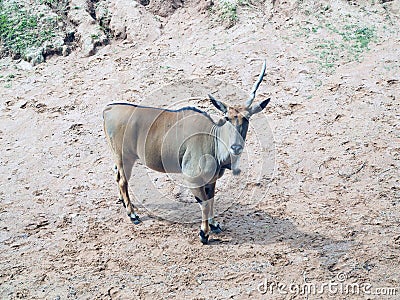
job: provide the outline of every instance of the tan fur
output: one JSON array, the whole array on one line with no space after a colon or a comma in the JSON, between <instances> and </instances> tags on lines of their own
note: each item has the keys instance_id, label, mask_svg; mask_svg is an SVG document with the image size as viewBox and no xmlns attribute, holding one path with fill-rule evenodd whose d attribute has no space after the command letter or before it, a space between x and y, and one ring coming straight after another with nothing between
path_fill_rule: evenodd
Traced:
<instances>
[{"instance_id":1,"label":"tan fur","mask_svg":"<svg viewBox=\"0 0 400 300\"><path fill-rule=\"evenodd\" d=\"M209 206L206 202L211 198L205 191L205 186L211 183L214 187L224 165L229 163L229 151L224 161L217 161L216 154L218 129L215 123L207 116L194 110L168 111L155 108L141 107L124 104L110 104L104 110L104 128L107 139L112 149L117 169L117 180L121 196L127 209L128 216L137 216L128 193L128 183L134 162L138 159L148 167L159 172L176 173L183 173L185 184L190 188L195 197L204 203L203 215L207 220L211 218ZM209 228L205 220L202 228L206 235L209 231Z\"/></svg>"},{"instance_id":2,"label":"tan fur","mask_svg":"<svg viewBox=\"0 0 400 300\"><path fill-rule=\"evenodd\" d=\"M116 167L116 178L119 189L119 194L132 221L136 223L140 222L130 199L128 191L128 183L134 163L138 159L146 166L156 171L168 173L182 173L184 182L201 206L202 212L202 222L200 236L202 242L207 243L211 224L214 229L220 225L214 220L214 203L215 183L224 173L225 169L231 169L234 175L240 174L239 159L244 147L245 138L249 119L251 115L260 111L268 104L269 98L258 105L252 106L256 91L264 76L265 62L258 80L254 86L245 106L228 106L209 95L210 99L215 106L224 113L227 120L222 120L216 124L208 115L196 109L190 108L174 111L138 106L127 103L114 103L107 105L103 112L105 134L112 150Z\"/></svg>"}]
</instances>

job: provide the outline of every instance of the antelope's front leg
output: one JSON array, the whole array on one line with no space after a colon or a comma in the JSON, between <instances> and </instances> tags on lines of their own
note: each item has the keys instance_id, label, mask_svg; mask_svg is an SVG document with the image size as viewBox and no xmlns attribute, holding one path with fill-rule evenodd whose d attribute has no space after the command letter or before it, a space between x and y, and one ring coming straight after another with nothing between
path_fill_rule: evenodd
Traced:
<instances>
[{"instance_id":1,"label":"antelope's front leg","mask_svg":"<svg viewBox=\"0 0 400 300\"><path fill-rule=\"evenodd\" d=\"M194 188L193 187L192 192L196 200L199 204L201 208L202 212L202 218L201 229L199 234L200 240L203 244L207 244L208 243L209 235L210 231L209 220L211 217L211 205L204 187L200 187L198 188Z\"/></svg>"},{"instance_id":2,"label":"antelope's front leg","mask_svg":"<svg viewBox=\"0 0 400 300\"><path fill-rule=\"evenodd\" d=\"M209 199L208 201L210 206L210 215L209 219L208 219L211 232L217 234L221 232L222 232L222 230L220 224L215 220L214 203L215 188L216 182L210 184L207 184L205 187L206 194Z\"/></svg>"},{"instance_id":3,"label":"antelope's front leg","mask_svg":"<svg viewBox=\"0 0 400 300\"><path fill-rule=\"evenodd\" d=\"M210 207L211 209L210 200L205 200L207 201L203 201L200 203L202 211L202 218L201 229L199 235L200 239L203 244L208 244L209 235L210 231L210 226L209 221L211 214L210 215L211 210Z\"/></svg>"},{"instance_id":4,"label":"antelope's front leg","mask_svg":"<svg viewBox=\"0 0 400 300\"><path fill-rule=\"evenodd\" d=\"M210 214L209 223L210 229L212 233L218 234L222 232L222 229L219 223L215 220L214 205L214 198L212 198L207 202L210 202Z\"/></svg>"}]
</instances>

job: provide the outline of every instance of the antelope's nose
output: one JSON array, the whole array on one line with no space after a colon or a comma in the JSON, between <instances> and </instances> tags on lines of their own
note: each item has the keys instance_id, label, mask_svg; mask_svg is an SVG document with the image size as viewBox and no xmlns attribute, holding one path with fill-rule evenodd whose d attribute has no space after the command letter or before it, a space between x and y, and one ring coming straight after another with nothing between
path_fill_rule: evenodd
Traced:
<instances>
[{"instance_id":1,"label":"antelope's nose","mask_svg":"<svg viewBox=\"0 0 400 300\"><path fill-rule=\"evenodd\" d=\"M231 147L231 150L232 148L234 154L237 155L241 154L243 150L243 147L241 145L237 144L233 144Z\"/></svg>"}]
</instances>

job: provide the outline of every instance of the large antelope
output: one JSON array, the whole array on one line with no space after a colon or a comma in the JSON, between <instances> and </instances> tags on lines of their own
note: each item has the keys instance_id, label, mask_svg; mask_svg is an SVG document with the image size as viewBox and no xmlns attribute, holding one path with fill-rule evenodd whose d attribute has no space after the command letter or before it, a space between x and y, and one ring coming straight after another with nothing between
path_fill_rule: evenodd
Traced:
<instances>
[{"instance_id":1,"label":"large antelope","mask_svg":"<svg viewBox=\"0 0 400 300\"><path fill-rule=\"evenodd\" d=\"M182 173L184 182L191 191L202 210L202 221L199 235L202 243L207 245L210 231L216 233L222 232L219 224L214 218L214 195L216 182L224 173L225 169L231 169L234 175L240 174L239 160L242 153L248 128L249 120L252 115L261 111L266 107L270 99L265 100L256 105L252 105L257 90L264 77L266 65L265 61L257 81L254 85L249 98L244 105L234 106L229 106L208 94L212 104L224 114L224 118L215 123L206 112L191 107L175 110L171 110L148 107L127 103L112 103L106 106L103 112L105 134L114 154L116 177L119 189L119 198L123 203L132 222L137 225L141 222L130 199L128 192L128 183L134 163L138 158L146 166L157 171L167 173Z\"/></svg>"}]
</instances>

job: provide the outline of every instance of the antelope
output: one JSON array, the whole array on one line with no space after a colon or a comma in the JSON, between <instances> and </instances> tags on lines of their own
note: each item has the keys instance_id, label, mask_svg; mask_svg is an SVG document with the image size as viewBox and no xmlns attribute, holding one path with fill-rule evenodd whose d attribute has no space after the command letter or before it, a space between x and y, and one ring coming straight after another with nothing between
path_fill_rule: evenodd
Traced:
<instances>
[{"instance_id":1,"label":"antelope","mask_svg":"<svg viewBox=\"0 0 400 300\"><path fill-rule=\"evenodd\" d=\"M265 60L261 72L251 91L250 95L244 105L229 106L223 102L216 100L211 94L207 95L215 108L222 112L225 116L215 123L208 114L194 107L186 107L181 109L173 110L142 106L130 103L109 103L103 111L104 127L105 134L114 155L116 180L119 188L119 199L124 205L128 215L134 224L139 224L141 221L130 199L128 191L128 184L135 161L139 159L144 165L153 170L165 173L182 173L183 182L191 191L195 199L200 205L202 213L202 220L199 236L202 243L207 245L210 232L219 234L222 230L220 224L215 220L214 209L214 198L216 182L224 173L226 169L232 170L234 176L240 174L239 161L244 147L250 116L260 112L269 104L269 98L256 105L252 105L258 88L263 79L266 67Z\"/></svg>"}]
</instances>

